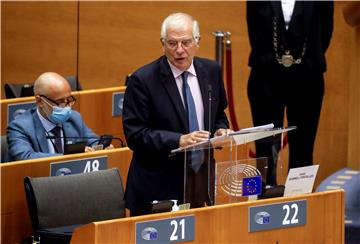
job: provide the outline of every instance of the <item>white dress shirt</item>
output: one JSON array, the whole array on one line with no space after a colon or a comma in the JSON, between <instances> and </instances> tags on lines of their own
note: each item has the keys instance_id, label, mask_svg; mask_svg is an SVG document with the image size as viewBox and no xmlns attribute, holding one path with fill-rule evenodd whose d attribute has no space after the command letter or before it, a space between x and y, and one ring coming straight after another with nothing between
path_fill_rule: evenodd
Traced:
<instances>
[{"instance_id":1,"label":"white dress shirt","mask_svg":"<svg viewBox=\"0 0 360 244\"><path fill-rule=\"evenodd\" d=\"M190 66L187 71L189 74L187 80L189 86L194 100L197 118L197 119L199 126L199 130L203 130L204 128L204 112L203 101L199 84L193 63ZM183 85L183 81L182 80L181 75L183 72L170 63L168 59L171 70L176 81L176 84L182 100L185 108L185 106L182 89Z\"/></svg>"},{"instance_id":2,"label":"white dress shirt","mask_svg":"<svg viewBox=\"0 0 360 244\"><path fill-rule=\"evenodd\" d=\"M285 23L286 29L288 29L290 23L294 8L296 0L281 0L281 3L283 14L284 19Z\"/></svg>"}]
</instances>

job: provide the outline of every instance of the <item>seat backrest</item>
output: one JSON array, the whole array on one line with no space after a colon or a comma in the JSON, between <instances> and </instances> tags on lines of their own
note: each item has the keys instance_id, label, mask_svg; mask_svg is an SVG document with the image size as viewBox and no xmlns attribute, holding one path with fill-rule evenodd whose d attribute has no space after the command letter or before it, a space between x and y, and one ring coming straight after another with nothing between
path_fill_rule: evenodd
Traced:
<instances>
[{"instance_id":1,"label":"seat backrest","mask_svg":"<svg viewBox=\"0 0 360 244\"><path fill-rule=\"evenodd\" d=\"M34 94L33 89L33 85L29 84L17 83L6 83L4 86L5 94L6 98L13 98L29 96L33 96Z\"/></svg>"},{"instance_id":2,"label":"seat backrest","mask_svg":"<svg viewBox=\"0 0 360 244\"><path fill-rule=\"evenodd\" d=\"M14 98L30 96L34 95L33 89L33 85L32 84L18 83L6 83L4 84L5 96L7 99ZM72 91L78 91L82 90L81 84L80 83L76 76L68 76L64 78L69 82Z\"/></svg>"},{"instance_id":3,"label":"seat backrest","mask_svg":"<svg viewBox=\"0 0 360 244\"><path fill-rule=\"evenodd\" d=\"M90 222L125 217L125 203L123 199L124 192L121 177L117 169L109 169L89 173L61 176L32 178L26 176L24 180L25 189L30 215L34 231L41 229L53 228L57 227L90 223Z\"/></svg>"},{"instance_id":4,"label":"seat backrest","mask_svg":"<svg viewBox=\"0 0 360 244\"><path fill-rule=\"evenodd\" d=\"M81 85L79 81L76 76L68 76L64 78L68 81L69 85L70 84L72 92L73 91L81 91L82 89Z\"/></svg>"}]
</instances>

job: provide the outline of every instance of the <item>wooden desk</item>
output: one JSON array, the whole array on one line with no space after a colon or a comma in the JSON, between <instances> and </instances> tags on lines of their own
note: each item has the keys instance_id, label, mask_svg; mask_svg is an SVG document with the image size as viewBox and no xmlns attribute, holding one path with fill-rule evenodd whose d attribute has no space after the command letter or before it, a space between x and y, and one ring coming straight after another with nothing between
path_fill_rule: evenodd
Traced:
<instances>
[{"instance_id":1,"label":"wooden desk","mask_svg":"<svg viewBox=\"0 0 360 244\"><path fill-rule=\"evenodd\" d=\"M169 218L187 215L195 215L195 240L191 243L344 243L344 190L335 190L337 191L323 192L284 198L277 198L208 207L170 213L165 213L95 222L83 226L76 229L73 235L71 243L135 243L135 226L136 222ZM306 225L288 228L254 232L248 232L248 208L252 206L298 200L306 199L307 203L307 220Z\"/></svg>"},{"instance_id":2,"label":"wooden desk","mask_svg":"<svg viewBox=\"0 0 360 244\"><path fill-rule=\"evenodd\" d=\"M132 155L132 151L127 148L119 148L110 150L76 154L44 158L32 160L16 161L18 162L0 164L1 186L1 243L10 243L19 242L24 238L31 235L32 229L30 218L28 211L23 182L25 176L37 177L44 176L49 176L50 172L49 162L65 161L83 158L107 155L108 157L108 168L118 168L120 172L125 189L128 170Z\"/></svg>"}]
</instances>

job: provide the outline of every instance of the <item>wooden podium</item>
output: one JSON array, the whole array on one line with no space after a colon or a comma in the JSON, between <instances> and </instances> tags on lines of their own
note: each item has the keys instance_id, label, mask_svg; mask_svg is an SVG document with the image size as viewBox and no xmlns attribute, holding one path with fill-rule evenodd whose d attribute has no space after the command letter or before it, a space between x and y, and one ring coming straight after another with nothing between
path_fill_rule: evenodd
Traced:
<instances>
[{"instance_id":1,"label":"wooden podium","mask_svg":"<svg viewBox=\"0 0 360 244\"><path fill-rule=\"evenodd\" d=\"M111 220L91 223L78 228L74 232L71 243L136 243L136 223L146 221L158 220L178 217L183 216L193 215L195 220L194 230L194 238L193 243L305 243L344 243L344 190L331 191L288 197L275 198L222 205L165 213ZM302 226L298 226L253 232L249 232L248 216L250 207L271 204L276 204L289 202L303 200L307 201L306 214L306 224Z\"/></svg>"}]
</instances>

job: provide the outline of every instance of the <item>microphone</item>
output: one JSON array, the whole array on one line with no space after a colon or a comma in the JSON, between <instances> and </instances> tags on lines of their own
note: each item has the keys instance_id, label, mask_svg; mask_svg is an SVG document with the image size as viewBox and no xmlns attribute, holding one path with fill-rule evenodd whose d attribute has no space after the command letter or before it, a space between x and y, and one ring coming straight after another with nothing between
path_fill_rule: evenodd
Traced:
<instances>
[{"instance_id":1,"label":"microphone","mask_svg":"<svg viewBox=\"0 0 360 244\"><path fill-rule=\"evenodd\" d=\"M61 138L65 140L68 139L77 139L82 140L93 139L97 139L87 146L91 146L95 143L98 142L98 144L103 144L104 148L108 147L111 144L112 140L116 140L120 141L121 148L122 147L126 147L126 146L122 139L118 137L114 137L111 135L103 135L99 137L72 137L64 136L60 137L48 135L47 134L46 139L54 139Z\"/></svg>"},{"instance_id":2,"label":"microphone","mask_svg":"<svg viewBox=\"0 0 360 244\"><path fill-rule=\"evenodd\" d=\"M112 140L119 140L121 145L121 147L126 147L126 146L121 138L112 136L113 135L101 135L99 139L98 144L102 144L104 147L105 148L109 146L111 144Z\"/></svg>"}]
</instances>

